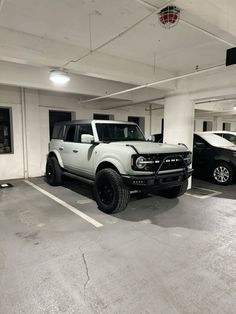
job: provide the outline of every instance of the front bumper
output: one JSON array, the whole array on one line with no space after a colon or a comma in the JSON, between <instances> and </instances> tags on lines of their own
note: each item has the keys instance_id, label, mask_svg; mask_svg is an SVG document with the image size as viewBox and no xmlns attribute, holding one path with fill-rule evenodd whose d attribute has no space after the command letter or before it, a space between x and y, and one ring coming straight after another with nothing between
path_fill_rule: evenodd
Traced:
<instances>
[{"instance_id":1,"label":"front bumper","mask_svg":"<svg viewBox=\"0 0 236 314\"><path fill-rule=\"evenodd\" d=\"M187 170L176 172L172 172L164 174L157 174L146 176L134 176L122 175L123 180L125 184L131 187L143 188L154 187L161 190L167 188L173 187L175 186L179 186L191 176L193 172L193 169L185 169Z\"/></svg>"}]
</instances>

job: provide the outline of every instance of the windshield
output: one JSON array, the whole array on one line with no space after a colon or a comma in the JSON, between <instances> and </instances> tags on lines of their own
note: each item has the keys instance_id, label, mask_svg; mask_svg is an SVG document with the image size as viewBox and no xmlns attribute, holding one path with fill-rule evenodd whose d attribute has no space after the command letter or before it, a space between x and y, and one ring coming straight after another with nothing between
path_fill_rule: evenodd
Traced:
<instances>
[{"instance_id":1,"label":"windshield","mask_svg":"<svg viewBox=\"0 0 236 314\"><path fill-rule=\"evenodd\" d=\"M234 146L234 144L223 138L221 136L209 133L201 133L200 136L211 145L217 147L230 147Z\"/></svg>"},{"instance_id":2,"label":"windshield","mask_svg":"<svg viewBox=\"0 0 236 314\"><path fill-rule=\"evenodd\" d=\"M106 123L96 123L96 125L99 141L107 142L120 141L146 141L144 136L140 130L137 125L129 124L122 124L110 123L112 124Z\"/></svg>"},{"instance_id":3,"label":"windshield","mask_svg":"<svg viewBox=\"0 0 236 314\"><path fill-rule=\"evenodd\" d=\"M219 135L221 136L235 145L236 145L236 135L231 133L214 133Z\"/></svg>"}]
</instances>

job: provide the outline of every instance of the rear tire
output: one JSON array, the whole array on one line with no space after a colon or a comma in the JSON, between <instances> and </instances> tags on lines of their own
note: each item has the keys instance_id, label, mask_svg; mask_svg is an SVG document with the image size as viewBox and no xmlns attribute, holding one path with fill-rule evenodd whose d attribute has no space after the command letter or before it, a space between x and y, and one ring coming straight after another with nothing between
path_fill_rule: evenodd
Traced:
<instances>
[{"instance_id":1,"label":"rear tire","mask_svg":"<svg viewBox=\"0 0 236 314\"><path fill-rule=\"evenodd\" d=\"M107 214L116 213L123 211L126 207L129 200L130 193L128 187L124 184L122 179L120 175L113 169L107 168L108 169L103 169L98 172L96 176L95 183L95 198L99 209Z\"/></svg>"},{"instance_id":2,"label":"rear tire","mask_svg":"<svg viewBox=\"0 0 236 314\"><path fill-rule=\"evenodd\" d=\"M48 183L53 186L58 186L62 184L62 170L58 162L56 157L48 157L46 167L46 178Z\"/></svg>"},{"instance_id":3,"label":"rear tire","mask_svg":"<svg viewBox=\"0 0 236 314\"><path fill-rule=\"evenodd\" d=\"M188 180L187 180L183 182L182 185L168 189L160 191L159 194L160 195L166 198L172 199L175 198L182 196L187 190L188 184Z\"/></svg>"},{"instance_id":4,"label":"rear tire","mask_svg":"<svg viewBox=\"0 0 236 314\"><path fill-rule=\"evenodd\" d=\"M219 164L215 165L213 170L212 173L212 178L214 183L221 185L228 185L232 183L234 179L234 174L233 170L230 165L226 162L220 162Z\"/></svg>"}]
</instances>

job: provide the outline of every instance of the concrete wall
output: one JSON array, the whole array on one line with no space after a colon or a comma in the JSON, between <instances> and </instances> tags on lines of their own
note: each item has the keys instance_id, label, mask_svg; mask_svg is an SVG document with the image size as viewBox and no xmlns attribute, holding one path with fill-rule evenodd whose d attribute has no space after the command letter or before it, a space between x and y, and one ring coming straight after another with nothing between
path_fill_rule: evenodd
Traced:
<instances>
[{"instance_id":1,"label":"concrete wall","mask_svg":"<svg viewBox=\"0 0 236 314\"><path fill-rule=\"evenodd\" d=\"M96 108L89 108L85 105L81 106L78 105L78 96L73 94L69 94L31 89L25 89L25 104L26 112L25 116L26 134L26 145L27 155L24 157L23 144L22 118L21 89L16 87L0 86L0 107L8 107L12 109L12 116L13 140L14 152L11 154L0 154L0 180L3 180L24 177L24 159L28 169L28 173L29 177L39 176L44 175L46 158L48 152L49 134L49 110L58 110L71 111L73 118L80 119L88 119L93 118L93 113L98 113L114 115L114 119L127 121L129 116L139 116L145 118L145 136L149 137L150 131L153 133L159 133L161 128L161 119L162 117L158 111L152 113L152 130L150 130L150 119L149 112L145 111L146 105L127 108L123 108L116 110L100 110Z\"/></svg>"},{"instance_id":2,"label":"concrete wall","mask_svg":"<svg viewBox=\"0 0 236 314\"><path fill-rule=\"evenodd\" d=\"M203 123L204 121L208 121L212 122L213 126L213 131L218 130L223 130L223 123L230 123L230 131L236 131L236 119L234 118L215 117L214 117L207 115L206 116L196 117L195 118L195 131L198 132L199 132L203 131Z\"/></svg>"},{"instance_id":3,"label":"concrete wall","mask_svg":"<svg viewBox=\"0 0 236 314\"><path fill-rule=\"evenodd\" d=\"M26 142L25 144L27 153L24 157L23 142L23 131L21 89L17 87L12 87L0 85L0 107L8 107L12 109L13 147L14 151L10 154L0 154L0 180L24 177L25 168L28 168L28 175L31 177L40 176L44 174L46 158L48 152L49 134L49 110L58 110L71 111L73 118L80 119L88 119L93 118L93 113L109 114L114 116L114 119L127 121L129 116L139 116L145 118L145 136L148 137L152 134L161 133L161 121L164 115L163 110L156 110L152 111L151 118L146 104L117 109L105 110L100 110L96 107L92 108L86 104L82 106L78 106L78 97L74 94L70 94L48 91L32 89L25 89L25 104L26 112L25 116L26 136ZM195 125L196 131L202 131L203 121L214 121L214 129L222 129L223 122L231 122L231 130L236 131L236 123L235 119L224 119L221 117L215 121L213 117L196 117Z\"/></svg>"},{"instance_id":4,"label":"concrete wall","mask_svg":"<svg viewBox=\"0 0 236 314\"><path fill-rule=\"evenodd\" d=\"M9 87L0 86L0 107L4 107L11 108L12 120L12 124L13 126L12 131L13 149L13 153L7 154L0 154L0 180L2 179L15 178L19 178L23 177L24 172L23 163L23 153L22 130L22 122L21 103L20 90L19 88Z\"/></svg>"}]
</instances>

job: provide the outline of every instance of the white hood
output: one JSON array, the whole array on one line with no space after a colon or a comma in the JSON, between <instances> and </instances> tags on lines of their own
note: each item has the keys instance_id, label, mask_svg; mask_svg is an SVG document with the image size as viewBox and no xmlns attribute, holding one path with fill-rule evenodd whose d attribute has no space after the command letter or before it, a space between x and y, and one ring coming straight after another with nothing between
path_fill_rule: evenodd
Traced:
<instances>
[{"instance_id":1,"label":"white hood","mask_svg":"<svg viewBox=\"0 0 236 314\"><path fill-rule=\"evenodd\" d=\"M122 147L126 147L128 145L133 145L140 154L149 154L168 153L174 153L185 152L189 150L184 146L182 145L176 145L159 143L140 141L128 141L126 142L112 142L108 145L113 145Z\"/></svg>"}]
</instances>

